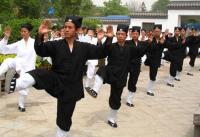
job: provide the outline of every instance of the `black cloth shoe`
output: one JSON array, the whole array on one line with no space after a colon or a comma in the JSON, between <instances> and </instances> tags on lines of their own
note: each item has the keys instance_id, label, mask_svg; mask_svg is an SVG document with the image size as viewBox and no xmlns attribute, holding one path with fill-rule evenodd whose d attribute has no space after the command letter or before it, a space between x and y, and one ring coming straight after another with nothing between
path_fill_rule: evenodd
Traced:
<instances>
[{"instance_id":1,"label":"black cloth shoe","mask_svg":"<svg viewBox=\"0 0 200 137\"><path fill-rule=\"evenodd\" d=\"M91 90L91 88L89 87L85 87L85 89L87 92Z\"/></svg>"},{"instance_id":2,"label":"black cloth shoe","mask_svg":"<svg viewBox=\"0 0 200 137\"><path fill-rule=\"evenodd\" d=\"M174 78L174 80L178 81L182 81L178 78Z\"/></svg>"},{"instance_id":3,"label":"black cloth shoe","mask_svg":"<svg viewBox=\"0 0 200 137\"><path fill-rule=\"evenodd\" d=\"M19 106L18 109L19 111L24 112L26 111L26 109Z\"/></svg>"},{"instance_id":4,"label":"black cloth shoe","mask_svg":"<svg viewBox=\"0 0 200 137\"><path fill-rule=\"evenodd\" d=\"M147 91L147 95L152 96L154 96L154 93L148 92Z\"/></svg>"},{"instance_id":5,"label":"black cloth shoe","mask_svg":"<svg viewBox=\"0 0 200 137\"><path fill-rule=\"evenodd\" d=\"M174 84L168 83L167 84L168 86L173 87L174 87Z\"/></svg>"},{"instance_id":6,"label":"black cloth shoe","mask_svg":"<svg viewBox=\"0 0 200 137\"><path fill-rule=\"evenodd\" d=\"M16 83L16 79L20 77L20 75L16 72L12 79L10 83L10 89L8 93L9 94L14 92L15 91Z\"/></svg>"},{"instance_id":7,"label":"black cloth shoe","mask_svg":"<svg viewBox=\"0 0 200 137\"><path fill-rule=\"evenodd\" d=\"M191 73L187 73L187 75L192 76L194 75Z\"/></svg>"},{"instance_id":8,"label":"black cloth shoe","mask_svg":"<svg viewBox=\"0 0 200 137\"><path fill-rule=\"evenodd\" d=\"M86 90L88 94L95 98L97 98L97 94L98 95L96 91L95 91L89 87L85 87Z\"/></svg>"},{"instance_id":9,"label":"black cloth shoe","mask_svg":"<svg viewBox=\"0 0 200 137\"><path fill-rule=\"evenodd\" d=\"M134 104L126 102L126 105L130 107L134 107Z\"/></svg>"},{"instance_id":10,"label":"black cloth shoe","mask_svg":"<svg viewBox=\"0 0 200 137\"><path fill-rule=\"evenodd\" d=\"M17 78L13 77L10 83L10 89L8 93L9 94L14 92L15 91L16 83L16 79Z\"/></svg>"},{"instance_id":11,"label":"black cloth shoe","mask_svg":"<svg viewBox=\"0 0 200 137\"><path fill-rule=\"evenodd\" d=\"M117 123L114 123L109 120L108 121L107 123L109 123L107 124L114 128L117 128L118 127Z\"/></svg>"}]
</instances>

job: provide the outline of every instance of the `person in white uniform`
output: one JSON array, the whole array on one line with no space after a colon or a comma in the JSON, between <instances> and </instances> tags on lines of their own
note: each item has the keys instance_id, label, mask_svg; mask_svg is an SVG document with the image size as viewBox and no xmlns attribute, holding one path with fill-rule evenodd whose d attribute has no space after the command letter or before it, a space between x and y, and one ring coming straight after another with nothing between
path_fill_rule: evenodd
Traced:
<instances>
[{"instance_id":1,"label":"person in white uniform","mask_svg":"<svg viewBox=\"0 0 200 137\"><path fill-rule=\"evenodd\" d=\"M87 67L88 65L87 69L85 83L85 88L87 88L91 86L93 79L95 75L95 69L98 64L98 60L88 60L87 63ZM97 38L94 37L95 31L94 33L94 29L90 28L89 27L86 35L87 36L85 36L83 41L85 42L89 42L88 43L96 45L97 43Z\"/></svg>"},{"instance_id":2,"label":"person in white uniform","mask_svg":"<svg viewBox=\"0 0 200 137\"><path fill-rule=\"evenodd\" d=\"M26 72L31 70L35 69L36 55L34 48L34 38L33 40L30 36L30 33L32 29L33 28L31 24L27 23L22 25L21 26L21 30L20 30L22 38L21 40L14 43L10 44L7 45L8 38L5 37L2 42L3 43L0 47L0 53L3 54L16 54L16 57L14 58L9 58L3 61L3 62L0 67L0 76L5 74L8 70L8 69L12 68L16 70L17 74L22 75ZM19 91L19 98L18 109L22 112L26 111L25 110L25 99L28 94L28 89L24 89ZM12 82L11 80L11 85L10 91L11 93L14 88L13 86L12 88ZM13 80L17 79L16 78L15 76Z\"/></svg>"}]
</instances>

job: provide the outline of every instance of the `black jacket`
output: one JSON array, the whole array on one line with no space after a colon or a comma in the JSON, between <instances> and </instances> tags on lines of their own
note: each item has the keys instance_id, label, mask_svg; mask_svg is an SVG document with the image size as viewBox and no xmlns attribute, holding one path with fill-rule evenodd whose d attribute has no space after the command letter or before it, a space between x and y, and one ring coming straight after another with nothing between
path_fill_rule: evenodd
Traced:
<instances>
[{"instance_id":1,"label":"black jacket","mask_svg":"<svg viewBox=\"0 0 200 137\"><path fill-rule=\"evenodd\" d=\"M104 79L104 83L106 83L114 85L118 87L124 87L126 84L128 72L128 70L130 62L130 46L129 42L126 41L124 46L123 47L118 44L119 43L113 43L109 45L111 46L105 46L110 48L107 48L108 62L109 63L105 66L98 69L97 74L103 78Z\"/></svg>"},{"instance_id":2,"label":"black jacket","mask_svg":"<svg viewBox=\"0 0 200 137\"><path fill-rule=\"evenodd\" d=\"M148 43L147 54L146 52L147 57L145 61L145 65L149 66L160 67L161 61L162 53L165 47L165 43L161 44L159 41L158 44L156 40L154 37L151 43Z\"/></svg>"},{"instance_id":3,"label":"black jacket","mask_svg":"<svg viewBox=\"0 0 200 137\"><path fill-rule=\"evenodd\" d=\"M88 59L95 59L104 58L106 55L104 46L95 46L88 43L78 42L80 41L74 41L73 49L71 53L67 41L64 39L56 41L42 42L42 39L38 36L36 36L35 43L35 50L37 54L38 55L44 57L51 57L52 59L52 70L50 71L34 71L29 73L36 79L36 83L34 86L38 89L44 89L50 94L53 96L63 100L78 100L84 97L83 83L82 78L83 80L83 73L85 64Z\"/></svg>"}]
</instances>

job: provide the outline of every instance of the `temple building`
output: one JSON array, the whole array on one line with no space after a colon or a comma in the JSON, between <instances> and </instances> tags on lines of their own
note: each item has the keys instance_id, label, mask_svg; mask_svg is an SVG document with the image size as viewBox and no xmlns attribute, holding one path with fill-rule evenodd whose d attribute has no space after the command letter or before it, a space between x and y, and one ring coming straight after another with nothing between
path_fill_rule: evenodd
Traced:
<instances>
[{"instance_id":1,"label":"temple building","mask_svg":"<svg viewBox=\"0 0 200 137\"><path fill-rule=\"evenodd\" d=\"M132 26L140 26L143 28L148 30L151 29L154 24L162 24L163 28L162 26L163 31L168 28L170 32L173 32L174 27L177 26L187 27L191 28L192 27L197 27L200 31L200 0L171 0L168 6L168 8L167 12L162 12L164 13L158 12L135 12L130 14L130 16L117 16L97 17L102 20L104 28L109 24L114 25L115 29L116 25L121 23L130 24L130 28Z\"/></svg>"}]
</instances>

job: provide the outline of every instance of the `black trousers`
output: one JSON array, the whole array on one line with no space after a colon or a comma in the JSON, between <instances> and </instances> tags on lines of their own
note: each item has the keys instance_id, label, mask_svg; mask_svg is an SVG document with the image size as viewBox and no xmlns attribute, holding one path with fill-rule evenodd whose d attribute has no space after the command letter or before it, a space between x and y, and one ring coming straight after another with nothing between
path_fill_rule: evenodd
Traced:
<instances>
[{"instance_id":1,"label":"black trousers","mask_svg":"<svg viewBox=\"0 0 200 137\"><path fill-rule=\"evenodd\" d=\"M172 61L170 64L170 76L176 77L174 76L176 76L176 72L178 69L178 65Z\"/></svg>"},{"instance_id":2,"label":"black trousers","mask_svg":"<svg viewBox=\"0 0 200 137\"><path fill-rule=\"evenodd\" d=\"M177 67L177 70L180 72L182 72L183 65L184 61L184 59L181 59L180 63Z\"/></svg>"},{"instance_id":3,"label":"black trousers","mask_svg":"<svg viewBox=\"0 0 200 137\"><path fill-rule=\"evenodd\" d=\"M128 82L128 90L131 92L136 92L137 88L136 86L138 79L141 69L141 64L134 64L134 67L132 64L131 68Z\"/></svg>"},{"instance_id":4,"label":"black trousers","mask_svg":"<svg viewBox=\"0 0 200 137\"><path fill-rule=\"evenodd\" d=\"M150 80L155 81L156 81L156 78L158 70L159 67L157 66L150 65L149 68L149 74Z\"/></svg>"},{"instance_id":5,"label":"black trousers","mask_svg":"<svg viewBox=\"0 0 200 137\"><path fill-rule=\"evenodd\" d=\"M197 56L193 55L189 55L190 57L189 65L193 67L194 67L195 61Z\"/></svg>"},{"instance_id":6,"label":"black trousers","mask_svg":"<svg viewBox=\"0 0 200 137\"><path fill-rule=\"evenodd\" d=\"M69 131L72 124L72 116L76 105L76 101L68 102L62 101L58 99L57 102L57 117L56 122L59 128L65 131Z\"/></svg>"},{"instance_id":7,"label":"black trousers","mask_svg":"<svg viewBox=\"0 0 200 137\"><path fill-rule=\"evenodd\" d=\"M111 84L111 91L109 99L109 105L112 109L117 110L121 107L121 97L123 90L124 87L118 87L114 85Z\"/></svg>"}]
</instances>

